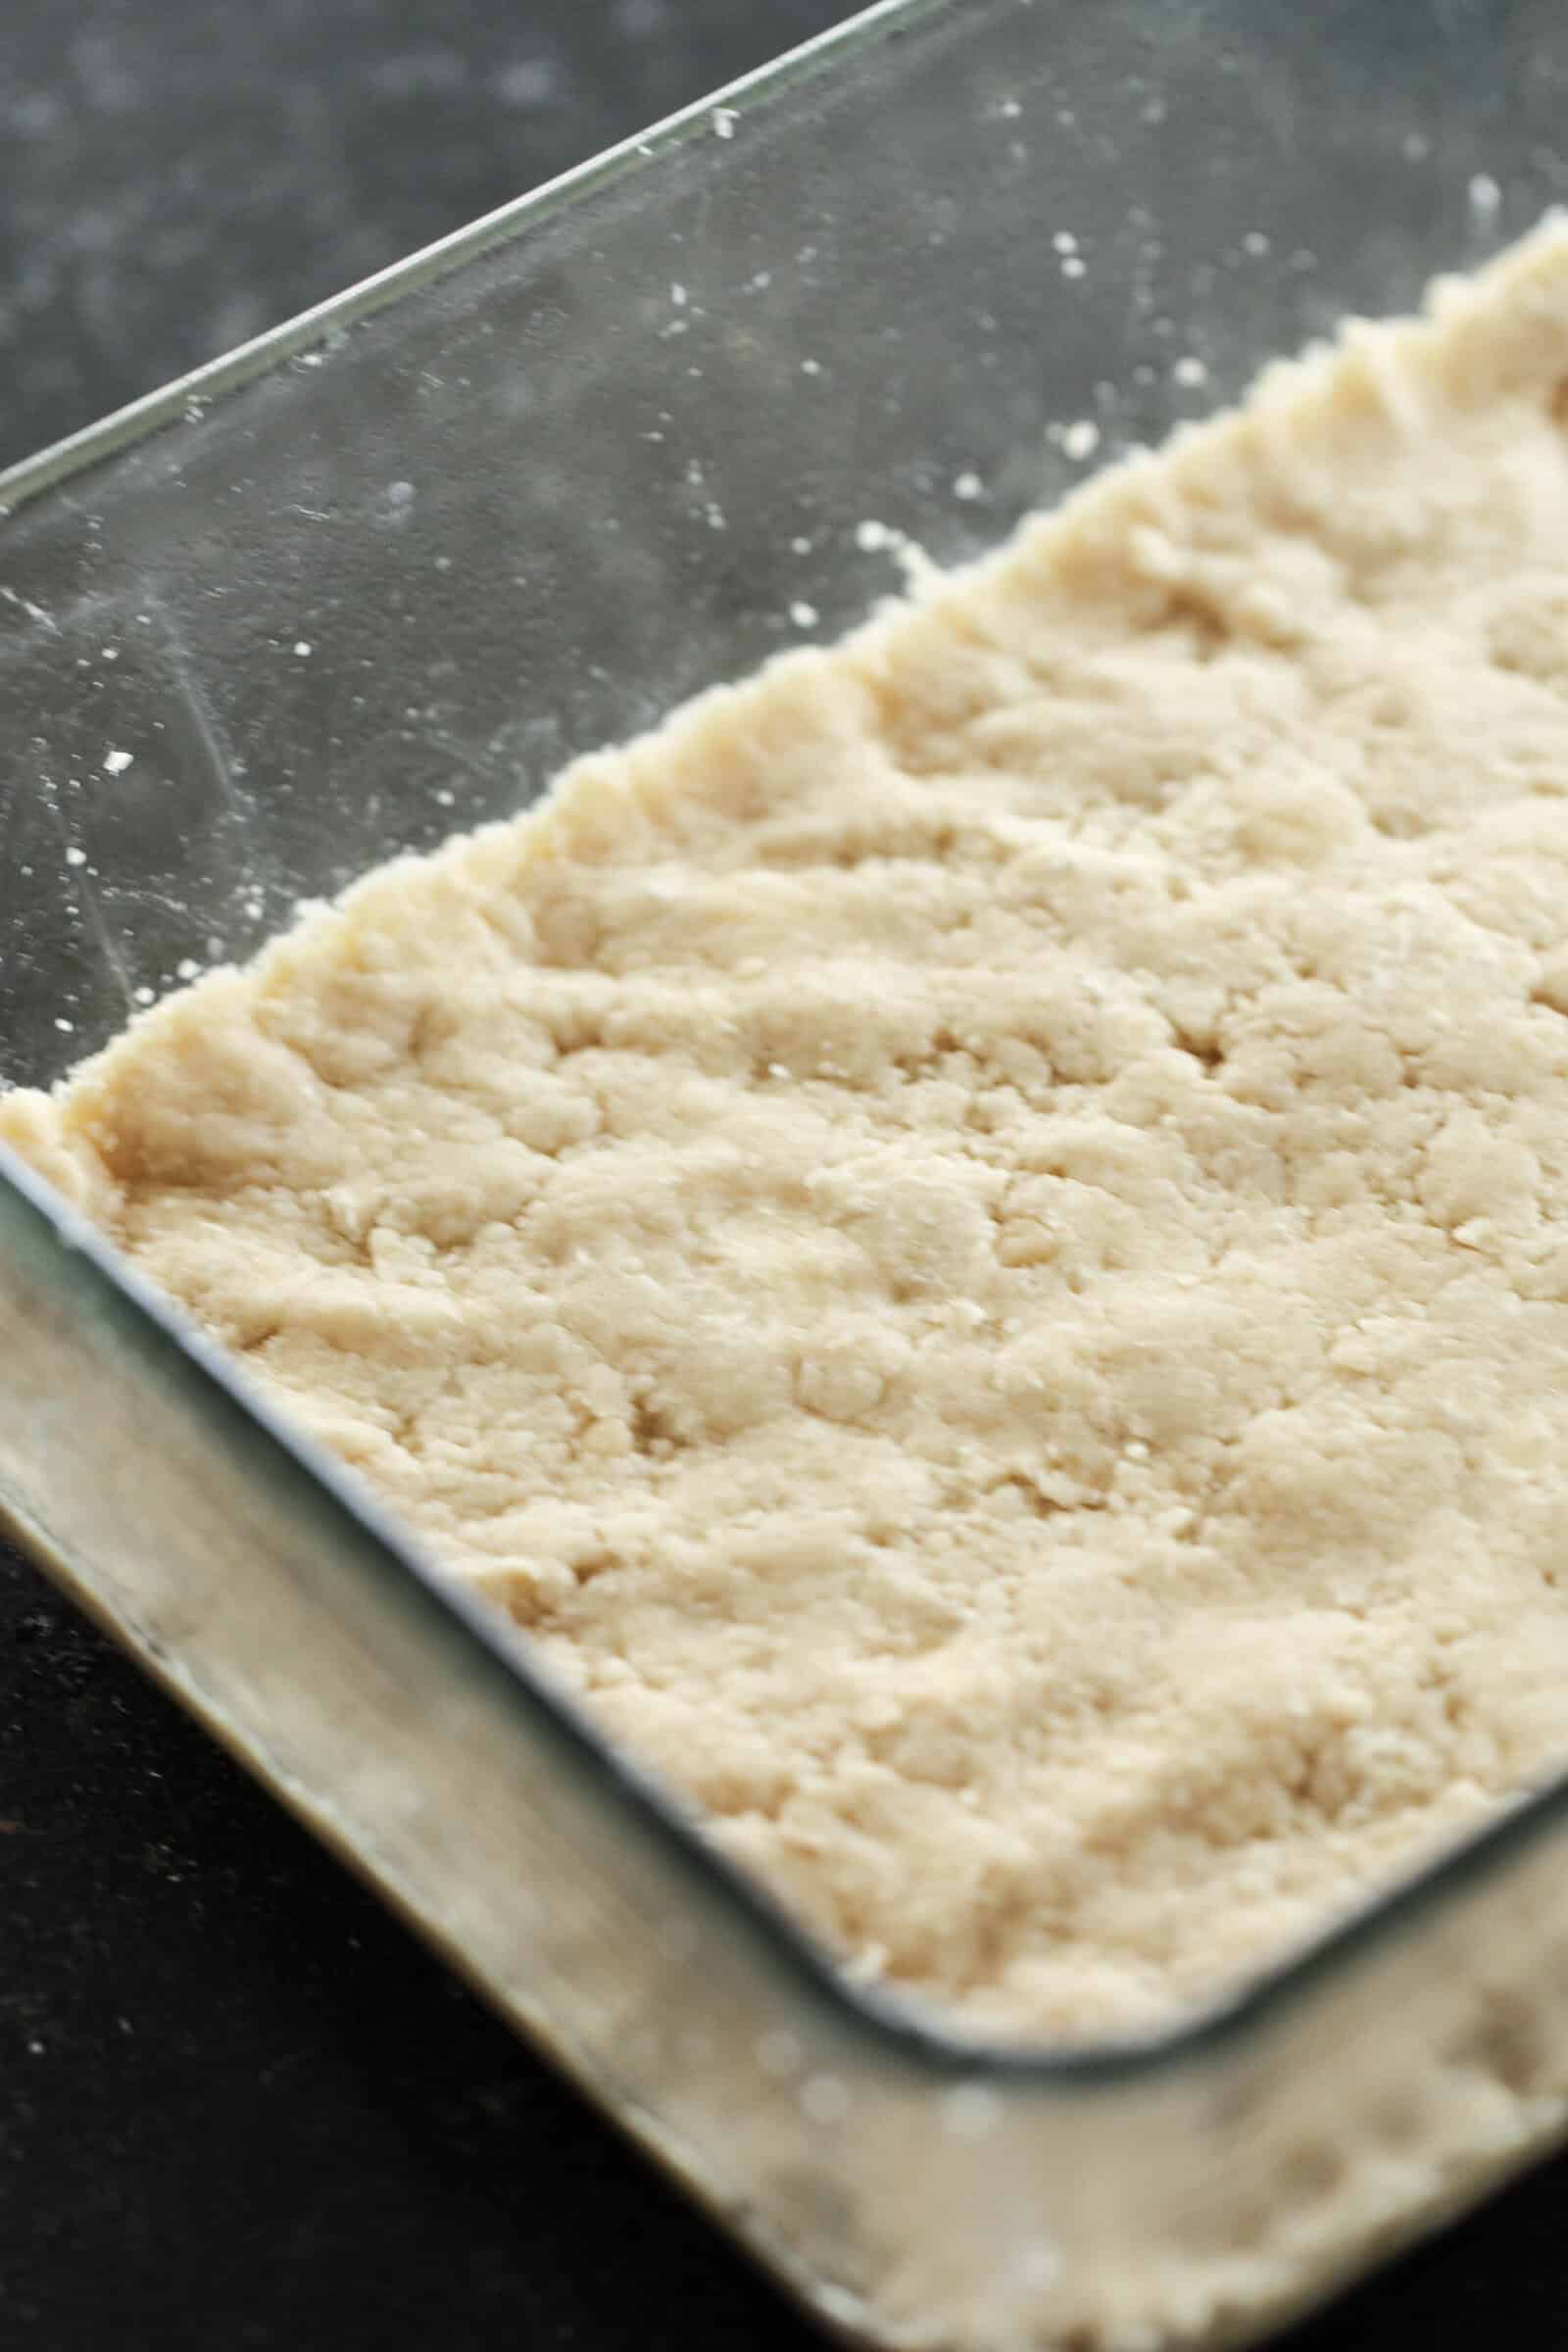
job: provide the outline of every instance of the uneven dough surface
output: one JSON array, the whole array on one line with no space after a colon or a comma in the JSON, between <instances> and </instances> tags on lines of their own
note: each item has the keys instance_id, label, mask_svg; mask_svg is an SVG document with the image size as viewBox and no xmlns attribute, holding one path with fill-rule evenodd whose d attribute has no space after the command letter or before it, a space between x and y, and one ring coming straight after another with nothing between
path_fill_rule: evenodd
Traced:
<instances>
[{"instance_id":1,"label":"uneven dough surface","mask_svg":"<svg viewBox=\"0 0 1568 2352\"><path fill-rule=\"evenodd\" d=\"M577 763L543 811L377 873L239 973L217 973L160 1006L52 1097L7 1097L0 1130L539 1644L603 1725L697 1802L710 1833L865 1971L1016 2032L1077 2035L1148 2024L1233 1982L1568 1754L1568 230L1548 228L1416 322L1350 332L1337 353L1269 371L1243 412L1109 473L989 562L826 652L795 653L627 749Z\"/></svg>"}]
</instances>

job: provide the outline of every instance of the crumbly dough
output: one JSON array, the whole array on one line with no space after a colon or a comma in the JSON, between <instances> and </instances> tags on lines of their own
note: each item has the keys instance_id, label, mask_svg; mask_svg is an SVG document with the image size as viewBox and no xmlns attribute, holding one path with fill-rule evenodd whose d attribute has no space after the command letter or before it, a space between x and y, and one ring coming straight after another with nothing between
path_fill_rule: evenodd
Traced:
<instances>
[{"instance_id":1,"label":"crumbly dough","mask_svg":"<svg viewBox=\"0 0 1568 2352\"><path fill-rule=\"evenodd\" d=\"M794 653L626 749L578 762L542 810L378 872L262 956L170 999L52 1096L11 1095L0 1130L532 1640L604 1727L694 1799L710 1832L865 1971L1016 2032L1078 2035L1152 2022L1250 1972L1382 1878L1568 1760L1568 229L1546 228L1475 282L1437 289L1425 320L1348 330L1337 352L1268 371L1242 412L1111 471L1000 555L829 650Z\"/></svg>"}]
</instances>

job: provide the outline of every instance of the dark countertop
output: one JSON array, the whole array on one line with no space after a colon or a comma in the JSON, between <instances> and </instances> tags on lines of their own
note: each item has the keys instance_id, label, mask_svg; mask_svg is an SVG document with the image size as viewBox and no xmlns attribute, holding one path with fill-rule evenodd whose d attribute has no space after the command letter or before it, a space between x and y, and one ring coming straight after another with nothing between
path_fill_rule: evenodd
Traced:
<instances>
[{"instance_id":1,"label":"dark countertop","mask_svg":"<svg viewBox=\"0 0 1568 2352\"><path fill-rule=\"evenodd\" d=\"M813 2336L717 2237L22 1560L0 1546L0 2340L22 2352L209 2352L212 2346L313 2352L580 2348L580 2352L808 2352ZM0 463L19 456L440 233L849 12L836 0L61 0L16 3L0 15ZM1561 2343L1568 2301L1567 2160L1545 2169L1290 2340L1289 2352L1351 2352L1406 2339L1430 2352L1469 2352L1488 2329L1523 2352Z\"/></svg>"}]
</instances>

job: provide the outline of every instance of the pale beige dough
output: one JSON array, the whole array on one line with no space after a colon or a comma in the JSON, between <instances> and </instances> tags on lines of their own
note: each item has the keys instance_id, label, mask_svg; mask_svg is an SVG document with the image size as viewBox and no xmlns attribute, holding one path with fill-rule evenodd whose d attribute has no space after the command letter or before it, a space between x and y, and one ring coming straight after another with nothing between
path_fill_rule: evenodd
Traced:
<instances>
[{"instance_id":1,"label":"pale beige dough","mask_svg":"<svg viewBox=\"0 0 1568 2352\"><path fill-rule=\"evenodd\" d=\"M535 1642L604 1726L695 1800L709 1831L863 1969L1007 2030L1075 2035L1144 2025L1230 1984L1568 1756L1568 231L1549 228L1429 315L1266 375L1244 411L1104 477L990 562L826 652L802 652L570 773L543 811L377 873L260 958L171 998L51 1098L9 1097L0 1130Z\"/></svg>"}]
</instances>

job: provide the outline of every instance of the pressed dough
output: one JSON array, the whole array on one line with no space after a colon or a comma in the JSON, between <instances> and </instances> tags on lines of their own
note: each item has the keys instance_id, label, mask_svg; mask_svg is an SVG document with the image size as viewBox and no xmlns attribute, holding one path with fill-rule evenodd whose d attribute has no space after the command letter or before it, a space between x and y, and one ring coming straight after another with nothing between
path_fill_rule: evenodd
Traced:
<instances>
[{"instance_id":1,"label":"pressed dough","mask_svg":"<svg viewBox=\"0 0 1568 2352\"><path fill-rule=\"evenodd\" d=\"M825 651L798 651L625 749L578 762L539 811L377 872L260 957L172 997L53 1094L7 1097L0 1131L526 1634L603 1726L685 1792L708 1830L864 1972L1016 2033L1082 2035L1155 2022L1251 1972L1383 1879L1568 1761L1568 230L1548 226L1477 280L1437 288L1422 320L1349 329L1335 351L1268 370L1241 412L1110 471L996 557Z\"/></svg>"}]
</instances>

